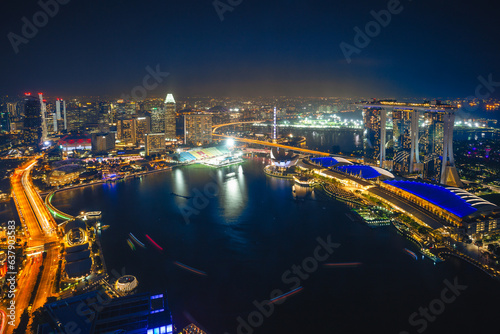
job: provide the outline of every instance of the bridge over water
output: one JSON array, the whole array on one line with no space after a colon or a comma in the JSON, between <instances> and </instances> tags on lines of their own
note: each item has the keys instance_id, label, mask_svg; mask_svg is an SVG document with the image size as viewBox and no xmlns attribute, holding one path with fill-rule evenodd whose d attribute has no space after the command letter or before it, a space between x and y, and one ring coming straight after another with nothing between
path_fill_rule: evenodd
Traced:
<instances>
[{"instance_id":1,"label":"bridge over water","mask_svg":"<svg viewBox=\"0 0 500 334\"><path fill-rule=\"evenodd\" d=\"M253 121L235 122L217 125L213 126L213 136L221 140L224 139L232 139L236 141L252 144L262 145L269 147L276 147L298 152L314 155L321 156L335 156L342 157L348 160L351 160L357 163L360 162L358 158L347 156L334 155L330 153L303 148L286 145L260 140L223 135L214 133L220 128L227 126L255 123L265 122L267 120L262 120L260 121Z\"/></svg>"}]
</instances>

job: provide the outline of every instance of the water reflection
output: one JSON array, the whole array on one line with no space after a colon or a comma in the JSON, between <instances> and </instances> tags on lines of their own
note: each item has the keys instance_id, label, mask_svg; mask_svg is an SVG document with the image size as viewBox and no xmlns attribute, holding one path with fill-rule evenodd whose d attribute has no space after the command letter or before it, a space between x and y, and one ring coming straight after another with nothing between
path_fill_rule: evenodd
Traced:
<instances>
[{"instance_id":1,"label":"water reflection","mask_svg":"<svg viewBox=\"0 0 500 334\"><path fill-rule=\"evenodd\" d=\"M312 187L307 187L296 184L295 183L292 187L292 191L293 197L295 200L315 199L315 195L314 188Z\"/></svg>"},{"instance_id":2,"label":"water reflection","mask_svg":"<svg viewBox=\"0 0 500 334\"><path fill-rule=\"evenodd\" d=\"M231 168L223 177L222 188L220 192L220 204L223 209L223 217L228 221L234 221L239 217L246 206L248 201L248 192L242 167L240 165L234 172Z\"/></svg>"}]
</instances>

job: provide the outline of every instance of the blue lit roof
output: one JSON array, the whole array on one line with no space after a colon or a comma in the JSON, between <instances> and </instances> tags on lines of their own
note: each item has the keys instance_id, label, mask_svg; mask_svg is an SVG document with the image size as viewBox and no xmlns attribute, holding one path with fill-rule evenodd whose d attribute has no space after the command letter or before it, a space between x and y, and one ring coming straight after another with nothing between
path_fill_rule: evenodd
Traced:
<instances>
[{"instance_id":1,"label":"blue lit roof","mask_svg":"<svg viewBox=\"0 0 500 334\"><path fill-rule=\"evenodd\" d=\"M375 168L370 166L360 165L343 165L345 166L340 166L335 169L339 169L338 170L352 175L359 176L365 179L370 179L378 177L382 175L379 170Z\"/></svg>"},{"instance_id":2,"label":"blue lit roof","mask_svg":"<svg viewBox=\"0 0 500 334\"><path fill-rule=\"evenodd\" d=\"M309 159L315 163L319 164L324 167L330 167L335 165L338 164L338 161L332 157L318 157Z\"/></svg>"},{"instance_id":3,"label":"blue lit roof","mask_svg":"<svg viewBox=\"0 0 500 334\"><path fill-rule=\"evenodd\" d=\"M384 182L390 185L401 189L417 196L431 203L436 205L453 214L461 218L474 213L480 208L486 207L495 207L495 205L487 201L458 188L450 187L445 187L438 185L420 182L410 181L402 181L390 180Z\"/></svg>"},{"instance_id":4,"label":"blue lit roof","mask_svg":"<svg viewBox=\"0 0 500 334\"><path fill-rule=\"evenodd\" d=\"M326 168L334 166L338 164L353 164L349 161L341 157L314 157L309 160Z\"/></svg>"}]
</instances>

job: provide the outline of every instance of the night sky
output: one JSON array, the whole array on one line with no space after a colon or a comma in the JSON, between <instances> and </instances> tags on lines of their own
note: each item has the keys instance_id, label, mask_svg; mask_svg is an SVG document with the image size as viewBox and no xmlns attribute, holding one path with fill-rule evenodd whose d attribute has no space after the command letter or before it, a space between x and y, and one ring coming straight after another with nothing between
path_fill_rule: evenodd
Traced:
<instances>
[{"instance_id":1,"label":"night sky","mask_svg":"<svg viewBox=\"0 0 500 334\"><path fill-rule=\"evenodd\" d=\"M1 34L0 61L1 66L0 95L19 94L27 90L42 91L51 96L80 95L112 95L129 94L135 86L141 85L149 66L171 74L156 88L148 92L149 96L162 96L168 91L178 95L243 95L247 96L266 95L337 96L451 98L474 95L479 75L500 82L500 21L498 17L498 1L487 0L461 1L401 0L401 13L392 15L391 22L372 38L370 43L352 56L352 62L348 64L339 46L342 41L354 45L354 26L365 30L365 25L374 19L369 12L387 9L389 0L320 1L316 0L288 1L221 0L221 3L242 3L225 12L222 22L211 0L184 1L72 0L59 8L59 12L15 53L7 36L11 32L21 36L22 16L33 22L33 15L42 9L35 0L4 0L0 20ZM500 87L496 87L493 97L500 97Z\"/></svg>"}]
</instances>

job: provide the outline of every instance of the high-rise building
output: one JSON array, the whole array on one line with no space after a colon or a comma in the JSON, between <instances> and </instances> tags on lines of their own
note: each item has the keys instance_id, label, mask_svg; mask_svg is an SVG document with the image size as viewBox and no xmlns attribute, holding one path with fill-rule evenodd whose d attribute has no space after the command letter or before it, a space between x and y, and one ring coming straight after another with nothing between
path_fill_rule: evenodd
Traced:
<instances>
[{"instance_id":1,"label":"high-rise building","mask_svg":"<svg viewBox=\"0 0 500 334\"><path fill-rule=\"evenodd\" d=\"M154 133L165 133L165 113L164 108L160 108L156 107L151 109L151 132Z\"/></svg>"},{"instance_id":2,"label":"high-rise building","mask_svg":"<svg viewBox=\"0 0 500 334\"><path fill-rule=\"evenodd\" d=\"M95 152L106 152L114 149L115 147L115 137L114 133L93 133L91 139L92 151Z\"/></svg>"},{"instance_id":3,"label":"high-rise building","mask_svg":"<svg viewBox=\"0 0 500 334\"><path fill-rule=\"evenodd\" d=\"M136 123L136 119L133 117L128 117L122 116L124 117L119 118L117 122L117 138L122 145L136 145L137 141Z\"/></svg>"},{"instance_id":4,"label":"high-rise building","mask_svg":"<svg viewBox=\"0 0 500 334\"><path fill-rule=\"evenodd\" d=\"M175 121L176 117L176 103L172 94L167 94L164 107L165 111L165 135L168 140L176 140L176 125Z\"/></svg>"},{"instance_id":5,"label":"high-rise building","mask_svg":"<svg viewBox=\"0 0 500 334\"><path fill-rule=\"evenodd\" d=\"M414 170L413 165L419 161L418 158L418 111L412 109L394 108L392 113L393 129L394 156L393 159L393 169L405 173L409 173Z\"/></svg>"},{"instance_id":6,"label":"high-rise building","mask_svg":"<svg viewBox=\"0 0 500 334\"><path fill-rule=\"evenodd\" d=\"M46 141L48 135L47 122L47 117L46 102L43 98L43 94L41 93L39 93L39 97L40 101L41 110L42 126L41 124L42 130L42 136L41 141L42 143Z\"/></svg>"},{"instance_id":7,"label":"high-rise building","mask_svg":"<svg viewBox=\"0 0 500 334\"><path fill-rule=\"evenodd\" d=\"M375 107L365 107L363 110L364 134L363 142L364 154L364 159L366 163L376 164L379 160L382 167L385 158L386 130L386 109Z\"/></svg>"},{"instance_id":8,"label":"high-rise building","mask_svg":"<svg viewBox=\"0 0 500 334\"><path fill-rule=\"evenodd\" d=\"M30 95L27 95L24 100L24 116L23 137L23 141L24 145L36 147L41 143L42 137L42 123L41 106L40 99Z\"/></svg>"},{"instance_id":9,"label":"high-rise building","mask_svg":"<svg viewBox=\"0 0 500 334\"><path fill-rule=\"evenodd\" d=\"M425 124L426 126L424 136L424 171L423 175L426 179L435 180L439 180L441 171L443 151L444 147L444 112L427 111L424 115L425 117Z\"/></svg>"},{"instance_id":10,"label":"high-rise building","mask_svg":"<svg viewBox=\"0 0 500 334\"><path fill-rule=\"evenodd\" d=\"M212 142L212 114L200 113L192 113L184 116L184 134L185 144L197 145L201 145L208 144Z\"/></svg>"},{"instance_id":11,"label":"high-rise building","mask_svg":"<svg viewBox=\"0 0 500 334\"><path fill-rule=\"evenodd\" d=\"M136 130L137 144L141 145L145 145L145 135L151 132L150 129L150 125L151 121L149 116L140 116L136 118Z\"/></svg>"},{"instance_id":12,"label":"high-rise building","mask_svg":"<svg viewBox=\"0 0 500 334\"><path fill-rule=\"evenodd\" d=\"M145 134L145 152L147 156L152 155L150 154L165 152L166 149L165 144L165 134L163 133L147 133L149 134Z\"/></svg>"},{"instance_id":13,"label":"high-rise building","mask_svg":"<svg viewBox=\"0 0 500 334\"><path fill-rule=\"evenodd\" d=\"M7 103L7 113L9 114L10 118L14 118L18 116L19 116L17 112L17 102L13 103Z\"/></svg>"}]
</instances>

